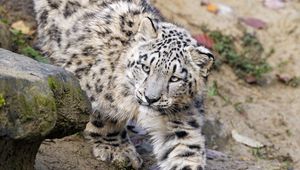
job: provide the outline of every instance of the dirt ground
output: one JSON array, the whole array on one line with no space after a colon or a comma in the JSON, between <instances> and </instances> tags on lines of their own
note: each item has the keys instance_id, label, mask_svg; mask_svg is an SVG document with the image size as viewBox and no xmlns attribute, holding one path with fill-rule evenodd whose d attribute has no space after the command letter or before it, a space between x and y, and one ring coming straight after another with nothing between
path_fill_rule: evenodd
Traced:
<instances>
[{"instance_id":1,"label":"dirt ground","mask_svg":"<svg viewBox=\"0 0 300 170\"><path fill-rule=\"evenodd\" d=\"M236 37L241 36L243 31L254 33L262 43L266 53L273 49L273 53L267 58L267 62L272 66L272 71L264 75L264 82L259 85L250 85L235 75L233 69L224 63L218 71L213 71L209 79L208 87L212 87L214 80L218 85L218 91L224 97L216 96L208 96L206 104L207 110L206 116L209 120L218 122L221 138L216 137L216 144L210 147L231 156L229 158L208 160L208 169L225 170L248 169L259 170L300 170L300 87L291 87L277 81L276 74L300 77L300 0L286 0L284 8L277 10L269 9L264 6L261 0L250 1L244 0L211 0L212 3L222 3L232 8L233 13L224 15L208 12L205 6L201 6L201 0L152 0L153 4L158 8L166 19L179 24L191 31L194 35L203 33L200 28L205 24L210 30L220 30L224 33ZM91 157L90 147L79 135L62 139L45 141L40 148L36 163L36 169L41 170L59 169L63 170L72 169L80 170L99 169L117 169L97 160ZM232 139L230 132L234 129L244 135L263 143L266 147L259 149L254 149L239 143ZM258 30L239 23L241 17L255 17L267 22L267 28ZM0 4L12 10L20 11L33 17L30 4L28 10L20 10L15 3L21 3L15 0L0 0ZM146 163L143 169L148 169L155 164L149 152L141 151ZM35 28L32 18L22 18L20 14L18 17L27 21Z\"/></svg>"},{"instance_id":2,"label":"dirt ground","mask_svg":"<svg viewBox=\"0 0 300 170\"><path fill-rule=\"evenodd\" d=\"M231 104L227 104L223 99L217 96L208 97L207 106L207 117L213 119L219 120L223 126L225 132L229 135L232 129L236 129L240 133L262 142L270 149L267 151L267 160L275 159L282 163L281 169L295 168L300 170L300 88L292 88L279 83L276 78L276 74L284 74L294 76L300 76L300 60L299 56L300 52L300 5L299 1L287 1L285 8L278 10L269 9L263 6L262 1L257 1L215 0L210 2L223 3L233 8L234 14L230 15L216 15L209 12L200 6L200 1L194 0L184 1L178 0L174 0L166 2L157 0L155 3L165 17L188 28L194 34L202 33L199 28L204 23L211 29L218 29L229 35L240 36L241 30L238 24L239 17L255 17L261 19L267 23L268 27L262 30L254 30L246 26L247 31L255 33L265 49L274 49L274 53L267 58L267 62L272 66L273 70L265 76L266 82L261 86L257 86L249 85L236 77L231 68L226 65L222 65L220 71L213 72L210 78L210 87L214 79L218 84L219 92L231 100ZM253 150L235 142L230 138L225 148L219 148L224 152L232 154L245 160L256 160L260 159L258 155L253 154ZM235 103L240 105L246 112L242 114L237 112Z\"/></svg>"},{"instance_id":3,"label":"dirt ground","mask_svg":"<svg viewBox=\"0 0 300 170\"><path fill-rule=\"evenodd\" d=\"M62 138L64 139L48 140L44 141L38 153L35 166L36 170L125 170L125 168L119 168L103 162L94 159L91 154L91 146L79 135L73 135L73 136ZM276 161L264 160L259 160L255 161L251 160L243 160L238 158L221 155L208 160L207 170L265 170L280 169L281 164ZM153 156L151 153L151 148L137 146L138 152L142 155L144 162L142 170L159 170L155 165L155 161Z\"/></svg>"}]
</instances>

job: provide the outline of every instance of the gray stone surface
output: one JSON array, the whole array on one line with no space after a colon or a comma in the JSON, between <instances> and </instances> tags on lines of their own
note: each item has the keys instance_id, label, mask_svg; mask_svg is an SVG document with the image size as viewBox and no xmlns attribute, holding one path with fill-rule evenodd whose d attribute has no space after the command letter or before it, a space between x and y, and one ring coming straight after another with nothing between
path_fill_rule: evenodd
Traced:
<instances>
[{"instance_id":1,"label":"gray stone surface","mask_svg":"<svg viewBox=\"0 0 300 170\"><path fill-rule=\"evenodd\" d=\"M27 57L10 52L6 50L0 49L0 169L32 169L36 153L43 139L48 138L60 138L74 133L83 130L89 118L89 114L91 107L86 95L80 88L79 84L76 78L70 73L61 68L46 64L40 63Z\"/></svg>"}]
</instances>

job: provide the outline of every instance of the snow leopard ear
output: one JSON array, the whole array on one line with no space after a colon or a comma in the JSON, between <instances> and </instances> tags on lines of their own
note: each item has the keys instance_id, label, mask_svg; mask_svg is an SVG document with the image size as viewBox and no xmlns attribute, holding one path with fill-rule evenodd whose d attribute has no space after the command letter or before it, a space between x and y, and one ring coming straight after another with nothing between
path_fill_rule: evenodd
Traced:
<instances>
[{"instance_id":1,"label":"snow leopard ear","mask_svg":"<svg viewBox=\"0 0 300 170\"><path fill-rule=\"evenodd\" d=\"M209 71L212 66L214 61L214 57L212 53L209 50L202 46L198 47L195 47L191 46L187 48L188 53L189 52L192 62L192 64L196 65L200 70L200 72L203 77L207 77L209 73Z\"/></svg>"},{"instance_id":2,"label":"snow leopard ear","mask_svg":"<svg viewBox=\"0 0 300 170\"><path fill-rule=\"evenodd\" d=\"M157 30L155 25L152 19L148 17L146 17L142 19L139 26L138 32L139 36L143 39L149 39L156 38L157 36Z\"/></svg>"}]
</instances>

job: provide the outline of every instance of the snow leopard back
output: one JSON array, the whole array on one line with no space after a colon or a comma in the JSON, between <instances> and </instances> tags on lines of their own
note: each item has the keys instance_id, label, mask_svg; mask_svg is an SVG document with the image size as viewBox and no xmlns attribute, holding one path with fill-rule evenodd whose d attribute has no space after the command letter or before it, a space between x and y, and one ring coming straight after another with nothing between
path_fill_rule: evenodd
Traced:
<instances>
[{"instance_id":1,"label":"snow leopard back","mask_svg":"<svg viewBox=\"0 0 300 170\"><path fill-rule=\"evenodd\" d=\"M34 0L35 5L36 17L38 24L38 41L37 45L46 56L50 57L52 63L60 66L64 66L70 61L71 53L79 53L78 49L74 51L69 49L74 43L76 48L80 47L87 52L92 51L90 47L86 45L89 44L88 40L94 43L98 41L100 48L102 44L106 49L102 50L111 49L111 45L115 49L119 47L119 44L124 46L137 30L138 24L140 19L146 16L148 16L152 18L161 19L157 10L153 7L145 0ZM94 53L103 53L103 52L95 50ZM91 27L86 27L88 23ZM106 43L111 42L111 44Z\"/></svg>"}]
</instances>

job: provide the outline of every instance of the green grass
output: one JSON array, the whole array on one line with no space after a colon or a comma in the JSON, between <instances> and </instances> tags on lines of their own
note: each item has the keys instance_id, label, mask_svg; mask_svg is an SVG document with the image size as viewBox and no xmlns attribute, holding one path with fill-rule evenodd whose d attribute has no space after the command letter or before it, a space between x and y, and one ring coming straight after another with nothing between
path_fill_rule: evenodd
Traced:
<instances>
[{"instance_id":1,"label":"green grass","mask_svg":"<svg viewBox=\"0 0 300 170\"><path fill-rule=\"evenodd\" d=\"M264 51L263 47L256 37L250 34L246 33L238 40L234 39L234 37L222 34L220 31L208 31L208 35L211 37L214 42L213 50L219 54L219 58L215 64L215 67L218 68L222 63L226 63L233 68L234 71L239 78L244 78L247 76L252 76L258 79L262 77L262 75L270 71L271 69L270 65L266 61L263 56ZM239 48L237 47L237 43L241 47ZM272 49L270 53L274 52Z\"/></svg>"}]
</instances>

